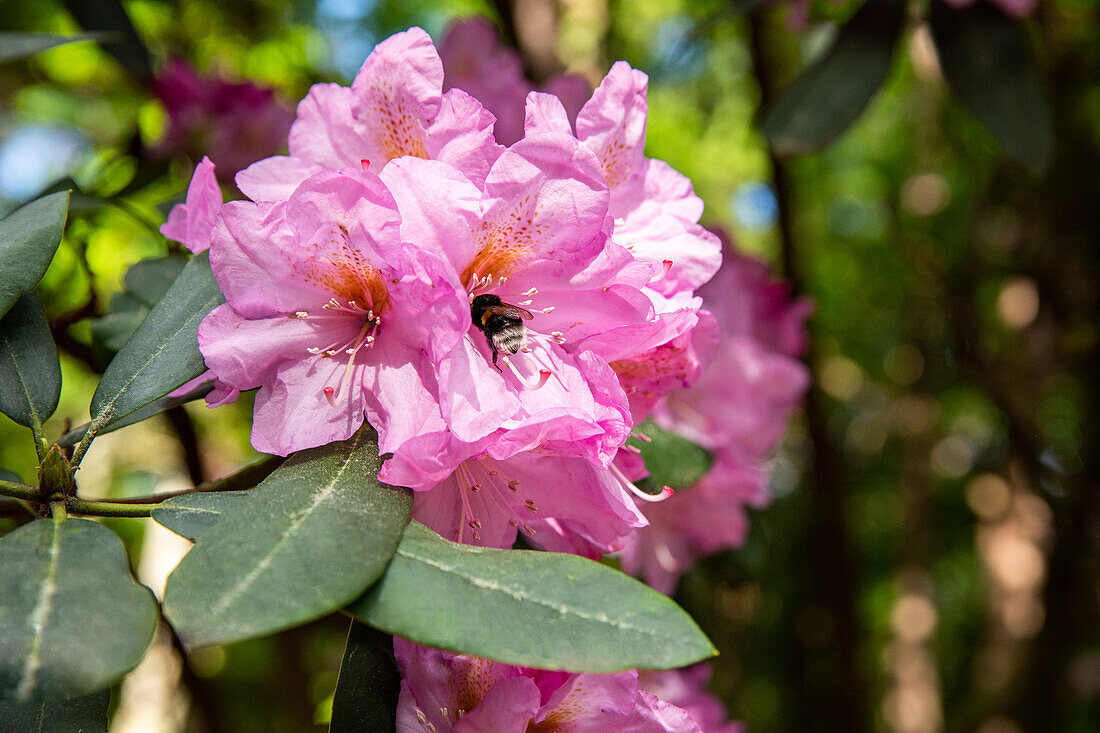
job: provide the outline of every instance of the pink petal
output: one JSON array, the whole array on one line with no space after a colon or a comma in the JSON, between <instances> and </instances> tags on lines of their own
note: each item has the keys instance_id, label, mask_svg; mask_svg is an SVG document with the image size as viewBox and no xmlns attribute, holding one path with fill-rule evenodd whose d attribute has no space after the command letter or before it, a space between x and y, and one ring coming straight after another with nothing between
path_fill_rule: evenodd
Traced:
<instances>
[{"instance_id":1,"label":"pink petal","mask_svg":"<svg viewBox=\"0 0 1100 733\"><path fill-rule=\"evenodd\" d=\"M356 152L357 157L370 159L372 169L378 170L390 160L407 154L423 158L429 157L426 133L427 126L440 110L443 79L442 64L428 34L420 28L412 28L388 38L376 46L358 73L351 88L353 98L352 113L358 129L364 130L366 144Z\"/></svg>"},{"instance_id":2,"label":"pink petal","mask_svg":"<svg viewBox=\"0 0 1100 733\"><path fill-rule=\"evenodd\" d=\"M307 95L298 105L296 122L291 128L288 140L289 151L291 156L325 168L338 169L350 166L359 166L361 157L367 157L376 151L371 149L373 139L371 132L364 124L353 116L354 90L332 83L312 85ZM385 162L379 159L379 166Z\"/></svg>"},{"instance_id":3,"label":"pink petal","mask_svg":"<svg viewBox=\"0 0 1100 733\"><path fill-rule=\"evenodd\" d=\"M222 193L217 181L214 164L206 156L196 167L186 193L185 203L175 205L170 212L166 223L160 227L160 233L165 237L184 244L192 253L199 253L209 248L215 219L223 201Z\"/></svg>"},{"instance_id":4,"label":"pink petal","mask_svg":"<svg viewBox=\"0 0 1100 733\"><path fill-rule=\"evenodd\" d=\"M531 135L550 133L559 133L572 134L572 126L565 108L559 98L551 94L532 92L527 96L525 110L525 121L524 125L526 134Z\"/></svg>"},{"instance_id":5,"label":"pink petal","mask_svg":"<svg viewBox=\"0 0 1100 733\"><path fill-rule=\"evenodd\" d=\"M304 159L287 156L274 156L256 162L236 174L235 182L240 191L256 202L266 202L286 201L300 184L311 176L323 170L322 166Z\"/></svg>"},{"instance_id":6,"label":"pink petal","mask_svg":"<svg viewBox=\"0 0 1100 733\"><path fill-rule=\"evenodd\" d=\"M578 115L576 124L578 137L596 152L605 173L608 187L613 189L629 180L634 171L640 169L643 163L647 105L646 99L648 78L643 72L633 69L624 60L615 63Z\"/></svg>"},{"instance_id":7,"label":"pink petal","mask_svg":"<svg viewBox=\"0 0 1100 733\"><path fill-rule=\"evenodd\" d=\"M453 165L478 186L482 186L492 165L505 149L495 141L494 133L495 117L474 98L461 89L452 89L443 95L440 111L428 129L427 151L431 158Z\"/></svg>"},{"instance_id":8,"label":"pink petal","mask_svg":"<svg viewBox=\"0 0 1100 733\"><path fill-rule=\"evenodd\" d=\"M498 682L493 686L474 709L462 716L454 726L455 733L526 733L529 724L540 707L540 692L534 681L527 677L512 677Z\"/></svg>"}]
</instances>

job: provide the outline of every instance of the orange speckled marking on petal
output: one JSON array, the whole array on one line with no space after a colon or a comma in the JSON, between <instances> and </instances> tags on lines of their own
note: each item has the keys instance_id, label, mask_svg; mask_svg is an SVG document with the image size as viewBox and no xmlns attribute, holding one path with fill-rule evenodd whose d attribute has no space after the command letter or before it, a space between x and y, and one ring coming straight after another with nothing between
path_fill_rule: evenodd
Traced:
<instances>
[{"instance_id":1,"label":"orange speckled marking on petal","mask_svg":"<svg viewBox=\"0 0 1100 733\"><path fill-rule=\"evenodd\" d=\"M597 153L604 171L607 187L612 189L625 182L632 173L630 156L634 146L625 145L621 140L614 140Z\"/></svg>"},{"instance_id":2,"label":"orange speckled marking on petal","mask_svg":"<svg viewBox=\"0 0 1100 733\"><path fill-rule=\"evenodd\" d=\"M538 212L528 196L521 201L508 213L492 221L484 221L475 232L478 248L477 254L462 272L462 283L468 283L473 276L484 277L491 275L495 278L510 276L521 268L523 262L539 251L539 239L550 230L547 223L535 223L535 217ZM554 252L545 252L545 256L552 256Z\"/></svg>"},{"instance_id":3,"label":"orange speckled marking on petal","mask_svg":"<svg viewBox=\"0 0 1100 733\"><path fill-rule=\"evenodd\" d=\"M373 266L368 258L350 244L348 231L343 224L333 225L323 238L306 246L308 253L304 261L290 259L296 275L305 282L318 287L346 301L352 301L364 310L370 309L379 314L388 309L389 295L381 271Z\"/></svg>"},{"instance_id":4,"label":"orange speckled marking on petal","mask_svg":"<svg viewBox=\"0 0 1100 733\"><path fill-rule=\"evenodd\" d=\"M361 113L361 119L371 131L379 148L383 151L386 160L381 163L403 156L413 156L421 158L429 158L427 151L425 133L415 112L416 104L391 86L384 83L378 83L371 88L369 95L371 102Z\"/></svg>"},{"instance_id":5,"label":"orange speckled marking on petal","mask_svg":"<svg viewBox=\"0 0 1100 733\"><path fill-rule=\"evenodd\" d=\"M561 702L549 713L545 719L536 725L531 723L528 727L527 733L557 733L570 730L573 724L593 712L585 702L584 680L577 680Z\"/></svg>"},{"instance_id":6,"label":"orange speckled marking on petal","mask_svg":"<svg viewBox=\"0 0 1100 733\"><path fill-rule=\"evenodd\" d=\"M452 693L452 698L458 710L469 711L477 707L488 692L498 681L495 674L496 663L491 661L477 658L464 658L460 664L456 664L455 674L450 677L449 683Z\"/></svg>"}]
</instances>

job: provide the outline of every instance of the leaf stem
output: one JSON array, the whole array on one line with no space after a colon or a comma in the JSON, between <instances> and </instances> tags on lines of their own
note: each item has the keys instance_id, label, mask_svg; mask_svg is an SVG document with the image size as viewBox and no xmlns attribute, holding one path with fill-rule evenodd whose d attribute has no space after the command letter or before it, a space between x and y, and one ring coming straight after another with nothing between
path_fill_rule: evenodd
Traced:
<instances>
[{"instance_id":1,"label":"leaf stem","mask_svg":"<svg viewBox=\"0 0 1100 733\"><path fill-rule=\"evenodd\" d=\"M0 495L6 496L27 501L42 503L46 501L37 488L21 483L3 480L0 480Z\"/></svg>"},{"instance_id":2,"label":"leaf stem","mask_svg":"<svg viewBox=\"0 0 1100 733\"><path fill-rule=\"evenodd\" d=\"M100 425L94 419L88 426L88 427L74 451L70 464L74 471L78 468L83 457L99 429Z\"/></svg>"}]
</instances>

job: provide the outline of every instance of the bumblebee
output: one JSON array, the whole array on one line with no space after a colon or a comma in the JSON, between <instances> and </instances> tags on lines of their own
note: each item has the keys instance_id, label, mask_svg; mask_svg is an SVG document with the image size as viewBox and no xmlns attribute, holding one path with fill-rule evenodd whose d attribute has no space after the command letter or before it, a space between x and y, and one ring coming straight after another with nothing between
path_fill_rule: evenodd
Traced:
<instances>
[{"instance_id":1,"label":"bumblebee","mask_svg":"<svg viewBox=\"0 0 1100 733\"><path fill-rule=\"evenodd\" d=\"M499 352L516 355L523 347L526 339L526 331L523 321L533 317L530 312L520 307L503 302L497 295L489 294L475 296L471 302L471 317L473 322L485 335L492 352L492 361L496 367Z\"/></svg>"}]
</instances>

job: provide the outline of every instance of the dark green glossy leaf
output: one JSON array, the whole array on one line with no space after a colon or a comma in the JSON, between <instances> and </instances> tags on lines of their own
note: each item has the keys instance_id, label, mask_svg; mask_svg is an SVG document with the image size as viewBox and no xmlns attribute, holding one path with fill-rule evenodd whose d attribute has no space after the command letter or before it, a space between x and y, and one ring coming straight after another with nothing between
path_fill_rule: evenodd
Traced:
<instances>
[{"instance_id":1,"label":"dark green glossy leaf","mask_svg":"<svg viewBox=\"0 0 1100 733\"><path fill-rule=\"evenodd\" d=\"M0 539L0 644L0 697L22 702L77 696L103 689L137 665L153 636L157 622L156 604L151 593L131 578L127 555L121 541L111 530L91 520L46 518L25 525Z\"/></svg>"},{"instance_id":2,"label":"dark green glossy leaf","mask_svg":"<svg viewBox=\"0 0 1100 733\"><path fill-rule=\"evenodd\" d=\"M171 408L202 398L214 388L214 380L211 376L210 380L204 380L193 388L177 396L165 397L155 401L121 419L112 422L98 431L98 434L105 434L142 421ZM71 430L60 437L56 442L62 446L76 445L90 427L90 423L85 423Z\"/></svg>"},{"instance_id":3,"label":"dark green glossy leaf","mask_svg":"<svg viewBox=\"0 0 1100 733\"><path fill-rule=\"evenodd\" d=\"M396 712L401 678L393 657L392 638L353 620L350 628L333 702L332 716L329 729L329 733L362 733L366 731L393 731L396 724Z\"/></svg>"},{"instance_id":4,"label":"dark green glossy leaf","mask_svg":"<svg viewBox=\"0 0 1100 733\"><path fill-rule=\"evenodd\" d=\"M382 580L346 610L373 627L426 645L529 667L601 673L637 668L675 668L715 655L713 646L691 618L671 600L617 570L578 556L538 551L485 549L449 542L422 525L411 522Z\"/></svg>"},{"instance_id":5,"label":"dark green glossy leaf","mask_svg":"<svg viewBox=\"0 0 1100 733\"><path fill-rule=\"evenodd\" d=\"M324 616L352 600L379 577L394 551L411 512L411 492L382 485L376 478L380 462L371 431L363 430L350 440L296 453L251 492L251 499L226 509L214 527L205 531L169 578L165 598L166 615L183 639L191 646L233 642L274 632Z\"/></svg>"},{"instance_id":6,"label":"dark green glossy leaf","mask_svg":"<svg viewBox=\"0 0 1100 733\"><path fill-rule=\"evenodd\" d=\"M21 207L0 221L0 282L0 315L5 314L15 303L19 296L35 287L47 269L60 243L67 215L68 192L61 192L40 198Z\"/></svg>"},{"instance_id":7,"label":"dark green glossy leaf","mask_svg":"<svg viewBox=\"0 0 1100 733\"><path fill-rule=\"evenodd\" d=\"M110 700L110 689L72 698L52 698L48 700L21 704L0 699L0 731L15 733L106 733L108 726L108 711Z\"/></svg>"},{"instance_id":8,"label":"dark green glossy leaf","mask_svg":"<svg viewBox=\"0 0 1100 733\"><path fill-rule=\"evenodd\" d=\"M105 31L107 40L101 40L102 47L119 61L128 72L141 82L152 76L151 61L149 53L130 20L120 0L64 0L63 4L85 30L92 31Z\"/></svg>"},{"instance_id":9,"label":"dark green glossy leaf","mask_svg":"<svg viewBox=\"0 0 1100 733\"><path fill-rule=\"evenodd\" d=\"M190 259L179 255L172 255L166 257L146 259L135 263L126 273L123 280L124 290L143 304L150 308L162 299Z\"/></svg>"},{"instance_id":10,"label":"dark green glossy leaf","mask_svg":"<svg viewBox=\"0 0 1100 733\"><path fill-rule=\"evenodd\" d=\"M96 426L104 427L161 398L202 373L205 367L197 342L197 327L205 315L224 300L210 270L208 253L201 253L188 262L172 285L108 366L93 396L90 411Z\"/></svg>"},{"instance_id":11,"label":"dark green glossy leaf","mask_svg":"<svg viewBox=\"0 0 1100 733\"><path fill-rule=\"evenodd\" d=\"M35 291L31 290L21 296L12 308L0 320L0 410L19 424L29 427L40 425L54 412L58 404L61 387L61 373L58 353Z\"/></svg>"},{"instance_id":12,"label":"dark green glossy leaf","mask_svg":"<svg viewBox=\"0 0 1100 733\"><path fill-rule=\"evenodd\" d=\"M659 494L665 485L677 490L692 486L709 471L713 458L709 451L671 432L664 430L647 420L633 430L650 438L648 442L636 439L629 441L639 449L649 473L648 477L636 483L639 489L652 494Z\"/></svg>"},{"instance_id":13,"label":"dark green glossy leaf","mask_svg":"<svg viewBox=\"0 0 1100 733\"><path fill-rule=\"evenodd\" d=\"M1006 153L1020 162L1035 175L1041 174L1050 164L1054 148L1052 124L1043 89L1041 75L1021 25L989 3L976 3L970 7L955 9L942 2L933 2L930 7L930 23L944 76L964 104L1001 144Z\"/></svg>"},{"instance_id":14,"label":"dark green glossy leaf","mask_svg":"<svg viewBox=\"0 0 1100 733\"><path fill-rule=\"evenodd\" d=\"M52 48L70 43L93 40L97 38L98 34L79 34L72 36L66 36L44 33L6 32L0 34L0 63L33 56Z\"/></svg>"},{"instance_id":15,"label":"dark green glossy leaf","mask_svg":"<svg viewBox=\"0 0 1100 733\"><path fill-rule=\"evenodd\" d=\"M225 512L240 508L252 495L253 491L217 491L185 494L167 499L151 514L154 520L177 534L195 542L200 535L213 527Z\"/></svg>"},{"instance_id":16,"label":"dark green glossy leaf","mask_svg":"<svg viewBox=\"0 0 1100 733\"><path fill-rule=\"evenodd\" d=\"M781 94L764 118L762 128L777 153L783 155L807 153L821 149L846 130L861 114L889 73L894 49L900 33L905 13L904 0L868 0L841 29L832 47L798 76Z\"/></svg>"}]
</instances>

